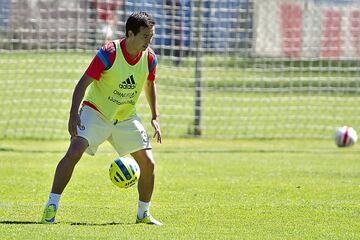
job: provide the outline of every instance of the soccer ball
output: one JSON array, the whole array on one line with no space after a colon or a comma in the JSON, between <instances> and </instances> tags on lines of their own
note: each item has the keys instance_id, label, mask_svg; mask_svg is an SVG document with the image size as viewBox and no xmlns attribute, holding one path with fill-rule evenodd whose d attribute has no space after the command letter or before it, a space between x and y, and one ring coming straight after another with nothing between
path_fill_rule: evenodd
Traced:
<instances>
[{"instance_id":1,"label":"soccer ball","mask_svg":"<svg viewBox=\"0 0 360 240\"><path fill-rule=\"evenodd\" d=\"M140 176L140 169L137 163L134 159L127 157L121 157L117 159L110 165L109 172L110 180L111 180L113 184L121 188L128 188L134 185L138 180Z\"/></svg>"},{"instance_id":2,"label":"soccer ball","mask_svg":"<svg viewBox=\"0 0 360 240\"><path fill-rule=\"evenodd\" d=\"M355 144L358 138L356 131L351 127L345 126L344 126L337 129L335 135L335 142L338 147L347 147L352 145Z\"/></svg>"}]
</instances>

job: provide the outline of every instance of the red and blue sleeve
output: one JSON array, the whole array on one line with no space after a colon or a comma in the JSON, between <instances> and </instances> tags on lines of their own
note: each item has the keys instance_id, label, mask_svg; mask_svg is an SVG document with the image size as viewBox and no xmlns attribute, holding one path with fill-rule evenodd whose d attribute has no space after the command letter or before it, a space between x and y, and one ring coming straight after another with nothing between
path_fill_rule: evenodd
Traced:
<instances>
[{"instance_id":1,"label":"red and blue sleeve","mask_svg":"<svg viewBox=\"0 0 360 240\"><path fill-rule=\"evenodd\" d=\"M155 80L156 72L157 63L157 59L156 55L153 50L149 48L148 53L148 67L149 71L148 78L149 81L153 81Z\"/></svg>"},{"instance_id":2,"label":"red and blue sleeve","mask_svg":"<svg viewBox=\"0 0 360 240\"><path fill-rule=\"evenodd\" d=\"M110 69L113 64L115 60L116 54L115 44L112 42L110 42L105 45L101 47L95 56L85 72L85 74L92 78L96 80L100 80L101 76L102 73L107 70Z\"/></svg>"}]
</instances>

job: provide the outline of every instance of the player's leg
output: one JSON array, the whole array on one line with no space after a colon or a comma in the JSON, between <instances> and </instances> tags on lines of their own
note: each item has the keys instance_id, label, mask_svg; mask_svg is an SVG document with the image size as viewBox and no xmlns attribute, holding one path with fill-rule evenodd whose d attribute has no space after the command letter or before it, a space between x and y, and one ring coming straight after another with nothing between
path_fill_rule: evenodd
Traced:
<instances>
[{"instance_id":1,"label":"player's leg","mask_svg":"<svg viewBox=\"0 0 360 240\"><path fill-rule=\"evenodd\" d=\"M83 106L80 112L80 116L82 127L77 129L77 137L72 138L69 148L65 155L58 164L55 174L52 189L47 203L45 208L41 222L46 223L50 223L54 222L57 209L61 194L71 178L75 166L85 151L91 155L95 154L99 145L103 142L110 136L113 125L109 122L103 119L102 115L97 111L86 106Z\"/></svg>"},{"instance_id":2,"label":"player's leg","mask_svg":"<svg viewBox=\"0 0 360 240\"><path fill-rule=\"evenodd\" d=\"M137 223L144 223L158 225L163 225L151 216L150 211L151 199L154 187L155 173L155 161L153 157L151 149L143 149L138 151L131 153L132 157L136 160L139 165L140 169L140 177L138 181L139 202L138 203Z\"/></svg>"},{"instance_id":3,"label":"player's leg","mask_svg":"<svg viewBox=\"0 0 360 240\"><path fill-rule=\"evenodd\" d=\"M70 179L72 175L73 170L75 166L82 156L89 144L87 140L81 137L74 137L71 141L70 145L65 155L58 164L56 170L51 191L52 193L61 194L65 188Z\"/></svg>"},{"instance_id":4,"label":"player's leg","mask_svg":"<svg viewBox=\"0 0 360 240\"><path fill-rule=\"evenodd\" d=\"M108 139L120 156L123 156L130 153L134 159L138 162L140 169L140 178L138 183L139 199L138 206L137 222L161 225L163 225L152 218L149 211L150 203L154 187L155 165L155 161L151 149L151 145L145 129L139 118L135 116L134 118L125 121L119 122L115 125L112 136Z\"/></svg>"},{"instance_id":5,"label":"player's leg","mask_svg":"<svg viewBox=\"0 0 360 240\"><path fill-rule=\"evenodd\" d=\"M152 194L154 187L155 171L154 173L155 167L155 161L152 154L151 150L147 150L143 149L133 153L131 153L132 157L136 160L139 165L140 169L140 177L138 181L139 200L145 202L150 202Z\"/></svg>"},{"instance_id":6,"label":"player's leg","mask_svg":"<svg viewBox=\"0 0 360 240\"><path fill-rule=\"evenodd\" d=\"M74 168L77 163L78 162L88 146L88 141L81 137L74 137L71 141L70 145L64 157L60 161L57 166L54 177L52 188L48 201L44 210L43 216L41 220L42 223L54 223L55 219L56 212L58 208L58 204L62 193L71 178Z\"/></svg>"}]
</instances>

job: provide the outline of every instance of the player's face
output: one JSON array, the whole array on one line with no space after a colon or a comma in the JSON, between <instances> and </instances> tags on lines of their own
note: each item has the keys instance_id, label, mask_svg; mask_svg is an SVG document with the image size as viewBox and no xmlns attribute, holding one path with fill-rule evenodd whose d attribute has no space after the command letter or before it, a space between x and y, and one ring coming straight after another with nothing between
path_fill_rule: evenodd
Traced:
<instances>
[{"instance_id":1,"label":"player's face","mask_svg":"<svg viewBox=\"0 0 360 240\"><path fill-rule=\"evenodd\" d=\"M137 49L139 51L144 51L148 47L151 42L152 38L154 34L154 27L140 27L140 31L135 35L131 35L133 36L133 47Z\"/></svg>"}]
</instances>

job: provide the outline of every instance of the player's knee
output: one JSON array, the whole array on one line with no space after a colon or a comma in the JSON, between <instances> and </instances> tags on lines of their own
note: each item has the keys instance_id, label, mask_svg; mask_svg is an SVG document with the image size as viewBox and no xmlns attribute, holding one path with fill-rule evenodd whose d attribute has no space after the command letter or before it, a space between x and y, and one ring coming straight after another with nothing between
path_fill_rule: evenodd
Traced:
<instances>
[{"instance_id":1,"label":"player's knee","mask_svg":"<svg viewBox=\"0 0 360 240\"><path fill-rule=\"evenodd\" d=\"M131 154L136 161L137 161L140 167L141 172L153 173L155 169L155 161L152 155L151 151L146 151L142 150Z\"/></svg>"},{"instance_id":2,"label":"player's knee","mask_svg":"<svg viewBox=\"0 0 360 240\"><path fill-rule=\"evenodd\" d=\"M65 156L65 159L67 159L76 163L79 161L88 145L88 141L82 138L76 137L77 138L73 138L70 145L68 150Z\"/></svg>"},{"instance_id":3,"label":"player's knee","mask_svg":"<svg viewBox=\"0 0 360 240\"><path fill-rule=\"evenodd\" d=\"M145 171L152 172L153 172L155 168L155 161L154 159L150 157L146 157L146 158L142 165L143 165L143 167L147 170Z\"/></svg>"},{"instance_id":4,"label":"player's knee","mask_svg":"<svg viewBox=\"0 0 360 240\"><path fill-rule=\"evenodd\" d=\"M71 161L75 163L77 163L80 159L84 151L81 147L75 145L71 145L73 146L70 146L65 156L65 158L66 158Z\"/></svg>"}]
</instances>

